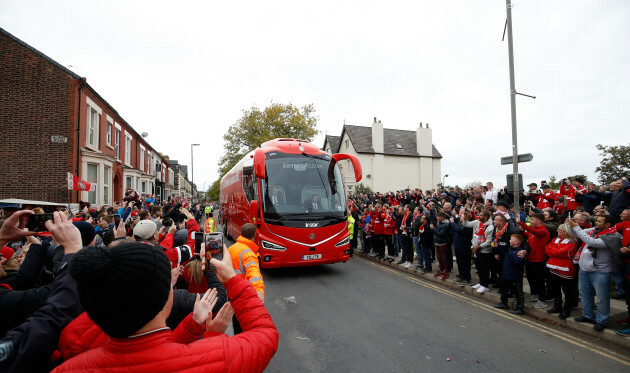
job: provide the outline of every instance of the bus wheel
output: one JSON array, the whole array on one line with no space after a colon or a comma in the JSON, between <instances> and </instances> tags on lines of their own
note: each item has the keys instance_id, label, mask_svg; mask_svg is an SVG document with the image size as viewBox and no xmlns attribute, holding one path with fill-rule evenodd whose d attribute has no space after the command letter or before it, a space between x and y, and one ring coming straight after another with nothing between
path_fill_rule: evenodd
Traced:
<instances>
[{"instance_id":1,"label":"bus wheel","mask_svg":"<svg viewBox=\"0 0 630 373\"><path fill-rule=\"evenodd\" d=\"M223 234L226 238L231 239L231 238L228 233L227 224L227 222L225 222L222 224L223 230Z\"/></svg>"}]
</instances>

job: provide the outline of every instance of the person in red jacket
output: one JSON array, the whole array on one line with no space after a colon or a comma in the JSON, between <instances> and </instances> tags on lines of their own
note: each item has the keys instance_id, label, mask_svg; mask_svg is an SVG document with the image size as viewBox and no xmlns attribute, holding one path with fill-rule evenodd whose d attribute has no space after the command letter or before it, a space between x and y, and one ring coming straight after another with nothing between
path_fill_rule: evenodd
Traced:
<instances>
[{"instance_id":1,"label":"person in red jacket","mask_svg":"<svg viewBox=\"0 0 630 373\"><path fill-rule=\"evenodd\" d=\"M279 335L269 314L248 281L237 276L232 267L229 251L224 246L223 261L212 259L218 277L224 284L235 313L241 322L243 333L233 337L208 331L203 334L204 338L188 344L177 343L166 323L172 305L173 295L169 260L162 251L146 243L119 244L110 250L94 247L85 248L76 254L69 266L70 275L76 279L80 302L87 314L109 337L103 346L79 354L56 368L54 372L83 371L91 369L142 372L198 371L203 372L229 371L242 372L263 372L277 349ZM207 307L205 312L210 312L211 307Z\"/></svg>"},{"instance_id":2,"label":"person in red jacket","mask_svg":"<svg viewBox=\"0 0 630 373\"><path fill-rule=\"evenodd\" d=\"M563 179L560 184L560 194L565 195L567 199L567 211L573 213L581 204L577 203L575 197L577 193L583 194L587 193L587 188L583 185L585 181L583 178L578 177L571 183L569 179Z\"/></svg>"},{"instance_id":3,"label":"person in red jacket","mask_svg":"<svg viewBox=\"0 0 630 373\"><path fill-rule=\"evenodd\" d=\"M527 256L526 269L526 276L530 285L530 290L531 296L526 301L534 301L538 300L532 307L539 309L546 308L546 291L545 280L547 276L545 246L549 241L550 235L548 230L543 224L545 215L538 213L531 215L531 225L529 226L522 222L519 217L515 217L517 222L525 233L531 250Z\"/></svg>"},{"instance_id":4,"label":"person in red jacket","mask_svg":"<svg viewBox=\"0 0 630 373\"><path fill-rule=\"evenodd\" d=\"M571 309L576 300L574 298L577 288L576 270L573 263L573 259L577 251L577 239L571 235L569 224L563 224L558 227L558 236L545 246L545 252L549 259L546 265L550 272L549 281L549 294L554 295L554 307L547 311L549 313L560 313L558 316L561 320L569 317L571 313ZM562 291L565 296L564 308L562 304Z\"/></svg>"},{"instance_id":5,"label":"person in red jacket","mask_svg":"<svg viewBox=\"0 0 630 373\"><path fill-rule=\"evenodd\" d=\"M543 190L543 191L538 200L537 207L538 209L543 210L546 208L551 207L554 205L556 197L555 193L552 191L550 185L546 184L542 186Z\"/></svg>"},{"instance_id":6,"label":"person in red jacket","mask_svg":"<svg viewBox=\"0 0 630 373\"><path fill-rule=\"evenodd\" d=\"M375 257L378 259L383 259L385 256L385 249L384 226L384 222L386 215L383 207L381 207L381 204L377 204L373 214L372 218L374 233L374 245Z\"/></svg>"},{"instance_id":7,"label":"person in red jacket","mask_svg":"<svg viewBox=\"0 0 630 373\"><path fill-rule=\"evenodd\" d=\"M393 208L391 207L386 210L384 221L384 231L385 243L387 247L387 251L388 255L386 259L390 263L394 261L396 256L395 253L395 248L393 242L394 234L396 227L395 221L392 214Z\"/></svg>"}]
</instances>

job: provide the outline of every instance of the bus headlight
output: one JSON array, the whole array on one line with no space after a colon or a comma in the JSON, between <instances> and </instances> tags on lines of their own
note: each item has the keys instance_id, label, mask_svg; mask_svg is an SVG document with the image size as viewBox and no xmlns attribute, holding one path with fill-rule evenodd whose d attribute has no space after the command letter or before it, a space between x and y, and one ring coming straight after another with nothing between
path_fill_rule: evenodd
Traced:
<instances>
[{"instance_id":1,"label":"bus headlight","mask_svg":"<svg viewBox=\"0 0 630 373\"><path fill-rule=\"evenodd\" d=\"M336 244L335 243L335 247L339 247L344 245L349 244L350 239L349 236L345 238Z\"/></svg>"},{"instance_id":2,"label":"bus headlight","mask_svg":"<svg viewBox=\"0 0 630 373\"><path fill-rule=\"evenodd\" d=\"M264 249L278 251L284 251L288 248L272 243L267 241L261 240L261 245Z\"/></svg>"}]
</instances>

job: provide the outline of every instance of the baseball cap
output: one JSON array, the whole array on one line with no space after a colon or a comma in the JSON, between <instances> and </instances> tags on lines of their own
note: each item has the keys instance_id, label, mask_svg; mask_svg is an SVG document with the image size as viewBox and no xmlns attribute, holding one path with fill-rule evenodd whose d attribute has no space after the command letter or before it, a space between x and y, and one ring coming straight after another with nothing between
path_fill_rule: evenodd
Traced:
<instances>
[{"instance_id":1,"label":"baseball cap","mask_svg":"<svg viewBox=\"0 0 630 373\"><path fill-rule=\"evenodd\" d=\"M157 225L153 221L149 220L142 220L136 224L133 230L133 235L138 237L143 240L149 240L154 235L157 230Z\"/></svg>"},{"instance_id":2,"label":"baseball cap","mask_svg":"<svg viewBox=\"0 0 630 373\"><path fill-rule=\"evenodd\" d=\"M533 186L537 187L537 184L535 183L531 183L527 185L528 187Z\"/></svg>"}]
</instances>

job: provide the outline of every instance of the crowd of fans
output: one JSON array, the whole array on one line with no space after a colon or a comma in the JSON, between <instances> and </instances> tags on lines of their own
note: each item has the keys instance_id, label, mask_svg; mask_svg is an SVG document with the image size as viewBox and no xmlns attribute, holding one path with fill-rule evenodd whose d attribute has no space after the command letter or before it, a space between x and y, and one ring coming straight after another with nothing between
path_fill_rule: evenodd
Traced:
<instances>
[{"instance_id":1,"label":"crowd of fans","mask_svg":"<svg viewBox=\"0 0 630 373\"><path fill-rule=\"evenodd\" d=\"M626 299L629 315L618 322L625 325L630 324L630 184L626 177L609 185L609 190L586 184L584 179L577 177L573 180L563 179L556 191L546 182L528 184L528 191L520 192L518 213L515 213L512 196L507 189L497 190L491 182L468 189L454 188L422 191L418 189L384 193L357 194L349 197L349 211L354 224L351 248L356 249L360 241L362 252L391 263L399 258L398 265L423 273L432 273L437 260L434 276L445 280L450 277L454 259L457 263L459 286L471 286L479 293L489 292L491 286L499 289L501 301L496 308L508 309L508 298L515 297L516 307L511 313L523 314L525 302L533 302L532 307L538 309L548 308L550 300L553 306L546 311L557 314L560 319L568 318L581 300L584 313L574 321L592 323L595 330L602 331L607 327L610 310L610 298ZM531 290L526 299L523 289L523 277L527 278ZM472 285L471 271L473 267L478 273L479 283ZM622 336L630 336L630 326L616 332Z\"/></svg>"},{"instance_id":2,"label":"crowd of fans","mask_svg":"<svg viewBox=\"0 0 630 373\"><path fill-rule=\"evenodd\" d=\"M206 231L217 229L211 214L213 204L195 203L187 209L185 199L174 197L162 202L149 195L142 196L130 189L122 200L110 206L94 206L81 202L77 213L71 213L68 208L53 208L52 220L45 221L45 231L29 231L23 227L32 215L45 213L43 207L6 208L1 210L0 245L0 371L25 372L83 370L91 367L122 369L132 371L170 371L195 369L213 371L263 371L277 349L278 333L262 302L261 291L235 272L229 250L224 246L223 260L211 259L211 268L207 268L200 252L205 250L204 244L195 246L194 233L199 231L204 214L212 224ZM238 320L239 334L229 338L225 333L230 322ZM51 206L42 206L50 212Z\"/></svg>"}]
</instances>

